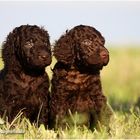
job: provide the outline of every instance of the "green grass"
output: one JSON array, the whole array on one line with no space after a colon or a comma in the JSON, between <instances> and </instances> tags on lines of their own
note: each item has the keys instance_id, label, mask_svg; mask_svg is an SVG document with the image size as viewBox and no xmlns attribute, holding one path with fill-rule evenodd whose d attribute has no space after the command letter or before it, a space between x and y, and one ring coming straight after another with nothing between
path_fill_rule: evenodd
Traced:
<instances>
[{"instance_id":1,"label":"green grass","mask_svg":"<svg viewBox=\"0 0 140 140\"><path fill-rule=\"evenodd\" d=\"M125 48L121 47L119 48L109 48L110 56L110 61L108 65L101 71L101 76L103 89L104 93L107 97L109 102L114 110L114 116L111 121L110 126L110 133L109 135L103 125L100 132L96 131L92 132L85 127L74 126L73 128L64 131L60 130L55 131L53 130L46 130L42 124L39 128L36 124L31 125L28 119L25 118L21 119L19 115L10 125L7 121L6 123L0 126L0 134L0 138L26 138L24 139L33 138L31 139L38 138L46 138L51 139L59 137L60 138L85 138L83 139L90 138L118 138L116 139L123 138L140 138L140 112L139 108L140 106L140 102L138 102L138 98L140 98L140 84L139 86L140 68L139 62L140 60L140 48ZM51 71L49 66L47 69L49 75L51 79ZM0 66L2 67L2 62L0 62ZM14 134L10 134L11 131ZM25 133L19 133L23 131ZM51 67L54 65L53 63ZM136 108L136 104L138 105ZM4 134L1 133L4 132ZM1 119L0 123L1 124Z\"/></svg>"},{"instance_id":2,"label":"green grass","mask_svg":"<svg viewBox=\"0 0 140 140\"><path fill-rule=\"evenodd\" d=\"M140 112L134 113L134 112L131 108L131 112L130 114L126 113L118 112L115 113L115 117L112 120L110 126L111 130L109 135L104 127L101 127L101 131L99 132L95 130L94 132L93 132L89 130L85 127L80 127L76 126L68 130L63 131L59 129L59 130L56 131L50 130L45 129L44 125L42 125L38 127L35 124L31 125L28 119L24 118L22 120L19 118L17 119L11 124L6 123L6 124L0 126L0 132L2 131L6 133L4 134L0 134L0 138L16 138L35 139L44 139L42 138L51 139L58 138L58 135L60 139L65 138L78 138L76 139L85 138L83 139L99 138L103 139L104 138L140 138L140 133L139 135L140 129ZM6 132L11 132L9 131L13 132L13 134L8 133ZM20 132L24 132L25 133L20 133Z\"/></svg>"}]
</instances>

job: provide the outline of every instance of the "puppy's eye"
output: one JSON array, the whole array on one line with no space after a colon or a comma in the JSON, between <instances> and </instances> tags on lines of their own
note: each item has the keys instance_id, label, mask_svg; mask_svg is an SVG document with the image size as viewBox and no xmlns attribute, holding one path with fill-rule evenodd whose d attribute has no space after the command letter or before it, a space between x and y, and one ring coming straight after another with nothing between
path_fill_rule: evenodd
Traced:
<instances>
[{"instance_id":1,"label":"puppy's eye","mask_svg":"<svg viewBox=\"0 0 140 140\"><path fill-rule=\"evenodd\" d=\"M81 42L83 45L89 46L92 45L92 41L88 39L86 39Z\"/></svg>"},{"instance_id":2,"label":"puppy's eye","mask_svg":"<svg viewBox=\"0 0 140 140\"><path fill-rule=\"evenodd\" d=\"M25 48L29 48L29 49L33 47L34 45L33 41L31 39L29 42L28 40L25 44Z\"/></svg>"}]
</instances>

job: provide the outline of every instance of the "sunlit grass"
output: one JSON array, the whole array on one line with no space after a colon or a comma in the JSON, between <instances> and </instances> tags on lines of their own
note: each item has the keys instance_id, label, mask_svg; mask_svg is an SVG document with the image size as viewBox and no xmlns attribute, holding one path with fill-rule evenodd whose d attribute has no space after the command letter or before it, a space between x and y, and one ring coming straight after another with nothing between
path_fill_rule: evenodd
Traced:
<instances>
[{"instance_id":1,"label":"sunlit grass","mask_svg":"<svg viewBox=\"0 0 140 140\"><path fill-rule=\"evenodd\" d=\"M85 127L73 126L75 127L62 131L61 129L55 130L57 131L51 130L49 130L44 127L44 125L40 125L38 128L36 124L31 124L28 119L24 118L23 119L19 118L15 119L14 123L10 124L7 121L4 125L0 125L0 132L6 132L4 133L0 133L0 138L12 138L39 139L54 139L58 138L63 139L71 139L69 138L77 139L81 139L79 138L86 139L90 139L97 138L95 139L101 138L99 139L110 138L117 138L115 139L124 138L140 138L140 133L139 135L140 129L140 112L138 109L137 113L134 113L134 111L131 107L129 115L128 113L123 113L117 112L115 113L115 117L111 120L110 127L110 133L108 133L105 128L106 127L101 126L101 130L100 132L96 130L94 131L92 131ZM9 132L13 132L12 134Z\"/></svg>"}]
</instances>

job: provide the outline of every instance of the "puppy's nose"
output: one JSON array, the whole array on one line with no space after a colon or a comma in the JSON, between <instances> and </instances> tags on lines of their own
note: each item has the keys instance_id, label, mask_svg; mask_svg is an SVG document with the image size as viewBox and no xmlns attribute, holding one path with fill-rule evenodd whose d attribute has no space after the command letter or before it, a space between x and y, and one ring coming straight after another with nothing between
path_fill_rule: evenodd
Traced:
<instances>
[{"instance_id":1,"label":"puppy's nose","mask_svg":"<svg viewBox=\"0 0 140 140\"><path fill-rule=\"evenodd\" d=\"M46 60L49 56L48 52L45 51L41 51L39 54L39 59Z\"/></svg>"},{"instance_id":2,"label":"puppy's nose","mask_svg":"<svg viewBox=\"0 0 140 140\"><path fill-rule=\"evenodd\" d=\"M106 66L108 64L109 60L109 52L106 50L102 51L101 50L100 56L104 66Z\"/></svg>"},{"instance_id":3,"label":"puppy's nose","mask_svg":"<svg viewBox=\"0 0 140 140\"><path fill-rule=\"evenodd\" d=\"M101 58L104 59L108 58L109 57L109 53L106 51L102 51L100 54Z\"/></svg>"},{"instance_id":4,"label":"puppy's nose","mask_svg":"<svg viewBox=\"0 0 140 140\"><path fill-rule=\"evenodd\" d=\"M46 59L47 57L47 55L42 55L42 57L41 55L42 59Z\"/></svg>"}]
</instances>

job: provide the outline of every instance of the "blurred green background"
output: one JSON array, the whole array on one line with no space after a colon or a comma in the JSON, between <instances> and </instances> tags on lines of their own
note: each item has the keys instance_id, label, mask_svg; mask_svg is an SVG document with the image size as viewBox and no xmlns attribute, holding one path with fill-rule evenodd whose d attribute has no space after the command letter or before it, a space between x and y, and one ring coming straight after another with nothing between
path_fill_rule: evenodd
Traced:
<instances>
[{"instance_id":1,"label":"blurred green background","mask_svg":"<svg viewBox=\"0 0 140 140\"><path fill-rule=\"evenodd\" d=\"M122 46L118 48L109 48L110 54L110 61L108 65L109 66L104 67L104 68L101 72L102 83L104 92L107 96L110 103L115 110L129 111L130 107L133 106L140 104L138 100L140 96L140 79L139 81L140 73L140 67L139 63L140 59L140 48L134 46L130 47L124 47Z\"/></svg>"}]
</instances>

